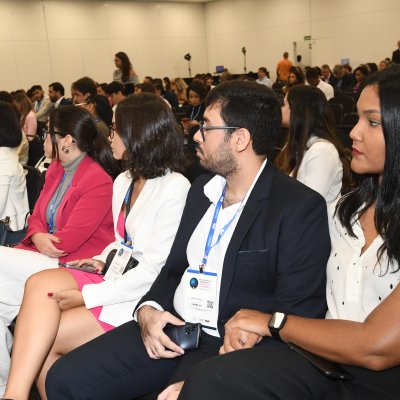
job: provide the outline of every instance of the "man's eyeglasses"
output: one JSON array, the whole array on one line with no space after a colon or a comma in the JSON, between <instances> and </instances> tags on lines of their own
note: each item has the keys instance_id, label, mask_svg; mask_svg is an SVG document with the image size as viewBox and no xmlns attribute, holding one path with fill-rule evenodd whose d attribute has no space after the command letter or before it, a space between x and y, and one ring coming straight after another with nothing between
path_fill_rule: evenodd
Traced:
<instances>
[{"instance_id":1,"label":"man's eyeglasses","mask_svg":"<svg viewBox=\"0 0 400 400\"><path fill-rule=\"evenodd\" d=\"M202 138L203 141L205 141L205 132L211 130L232 130L240 129L240 127L226 126L205 126L204 124L205 122L204 121L200 121L199 124L199 128Z\"/></svg>"},{"instance_id":2,"label":"man's eyeglasses","mask_svg":"<svg viewBox=\"0 0 400 400\"><path fill-rule=\"evenodd\" d=\"M113 140L116 132L117 132L116 126L114 122L109 126L109 136L110 140Z\"/></svg>"}]
</instances>

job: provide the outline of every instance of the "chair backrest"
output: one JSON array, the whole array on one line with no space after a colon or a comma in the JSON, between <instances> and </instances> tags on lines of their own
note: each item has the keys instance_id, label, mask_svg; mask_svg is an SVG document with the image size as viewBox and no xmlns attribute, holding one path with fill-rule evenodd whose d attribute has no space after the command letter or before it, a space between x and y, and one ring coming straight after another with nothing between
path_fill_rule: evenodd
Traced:
<instances>
[{"instance_id":1,"label":"chair backrest","mask_svg":"<svg viewBox=\"0 0 400 400\"><path fill-rule=\"evenodd\" d=\"M34 207L42 189L44 182L44 175L37 168L29 166L22 167L27 171L26 179L27 185L27 190L29 206L30 210L33 210Z\"/></svg>"},{"instance_id":2,"label":"chair backrest","mask_svg":"<svg viewBox=\"0 0 400 400\"><path fill-rule=\"evenodd\" d=\"M354 126L344 125L337 125L337 130L339 137L345 146L346 147L351 150L352 148L352 141L349 135L353 127Z\"/></svg>"},{"instance_id":3,"label":"chair backrest","mask_svg":"<svg viewBox=\"0 0 400 400\"><path fill-rule=\"evenodd\" d=\"M343 112L344 114L351 113L354 111L354 106L355 102L353 97L346 95L341 96L335 97L329 100L329 103L333 103L340 104L343 106Z\"/></svg>"},{"instance_id":4,"label":"chair backrest","mask_svg":"<svg viewBox=\"0 0 400 400\"><path fill-rule=\"evenodd\" d=\"M358 114L354 113L347 113L342 117L341 124L343 125L352 126L354 127L358 122L359 118Z\"/></svg>"},{"instance_id":5,"label":"chair backrest","mask_svg":"<svg viewBox=\"0 0 400 400\"><path fill-rule=\"evenodd\" d=\"M335 103L329 103L329 105L333 113L335 120L336 124L340 124L341 120L343 116L343 107L341 104Z\"/></svg>"},{"instance_id":6,"label":"chair backrest","mask_svg":"<svg viewBox=\"0 0 400 400\"><path fill-rule=\"evenodd\" d=\"M27 165L30 166L34 167L40 158L44 155L43 142L38 136L36 136L31 140L29 142L29 147L28 160Z\"/></svg>"}]
</instances>

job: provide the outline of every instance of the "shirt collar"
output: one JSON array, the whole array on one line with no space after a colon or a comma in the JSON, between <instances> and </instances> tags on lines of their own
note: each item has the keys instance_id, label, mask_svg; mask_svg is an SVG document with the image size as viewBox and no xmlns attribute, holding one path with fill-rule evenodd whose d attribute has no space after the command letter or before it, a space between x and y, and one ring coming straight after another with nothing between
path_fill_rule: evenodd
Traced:
<instances>
[{"instance_id":1,"label":"shirt collar","mask_svg":"<svg viewBox=\"0 0 400 400\"><path fill-rule=\"evenodd\" d=\"M204 187L204 192L205 196L209 198L209 199L213 204L217 204L221 196L224 187L226 183L226 179L219 175L215 175ZM265 159L257 173L256 177L255 177L249 190L246 196L248 198L253 188L265 166L267 162L267 159Z\"/></svg>"}]
</instances>

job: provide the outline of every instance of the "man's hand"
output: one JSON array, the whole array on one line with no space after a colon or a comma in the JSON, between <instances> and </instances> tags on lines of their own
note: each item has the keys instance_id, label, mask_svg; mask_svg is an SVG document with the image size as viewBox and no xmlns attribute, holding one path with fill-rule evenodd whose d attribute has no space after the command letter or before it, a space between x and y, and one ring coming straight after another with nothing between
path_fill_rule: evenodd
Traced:
<instances>
[{"instance_id":1,"label":"man's hand","mask_svg":"<svg viewBox=\"0 0 400 400\"><path fill-rule=\"evenodd\" d=\"M174 343L170 339L163 331L164 327L169 323L175 325L184 325L185 323L168 312L163 311L159 311L150 306L144 306L138 310L137 317L141 332L141 335L149 357L153 359L168 358L174 358L184 354L184 350Z\"/></svg>"},{"instance_id":2,"label":"man's hand","mask_svg":"<svg viewBox=\"0 0 400 400\"><path fill-rule=\"evenodd\" d=\"M84 302L82 294L80 291L75 289L76 290L68 290L55 293L48 293L48 296L53 299L56 300L61 310L64 311L76 307L83 306Z\"/></svg>"},{"instance_id":3,"label":"man's hand","mask_svg":"<svg viewBox=\"0 0 400 400\"><path fill-rule=\"evenodd\" d=\"M62 257L68 254L62 250L57 249L52 243L61 243L61 240L55 235L47 233L35 233L30 238L36 248L40 253L49 257L57 258Z\"/></svg>"},{"instance_id":4,"label":"man's hand","mask_svg":"<svg viewBox=\"0 0 400 400\"><path fill-rule=\"evenodd\" d=\"M99 260L88 258L89 259L85 259L70 261L67 263L70 265L82 267L80 266L84 265L89 265L94 267L98 273L102 273L100 272L104 269L105 263Z\"/></svg>"},{"instance_id":5,"label":"man's hand","mask_svg":"<svg viewBox=\"0 0 400 400\"><path fill-rule=\"evenodd\" d=\"M157 399L158 400L176 400L178 397L183 386L184 382L185 381L180 381L169 386L161 393L159 395Z\"/></svg>"}]
</instances>

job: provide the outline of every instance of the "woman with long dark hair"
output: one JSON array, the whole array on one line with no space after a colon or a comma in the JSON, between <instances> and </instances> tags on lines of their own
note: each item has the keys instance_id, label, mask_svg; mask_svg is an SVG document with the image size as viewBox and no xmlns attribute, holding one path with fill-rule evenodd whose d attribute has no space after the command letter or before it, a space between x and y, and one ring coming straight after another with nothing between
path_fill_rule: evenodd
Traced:
<instances>
[{"instance_id":1,"label":"woman with long dark hair","mask_svg":"<svg viewBox=\"0 0 400 400\"><path fill-rule=\"evenodd\" d=\"M138 76L134 70L127 54L123 52L119 52L115 54L114 62L117 68L113 74L113 80L122 83L122 84L131 83L135 85L139 83L139 79Z\"/></svg>"},{"instance_id":2,"label":"woman with long dark hair","mask_svg":"<svg viewBox=\"0 0 400 400\"><path fill-rule=\"evenodd\" d=\"M176 233L190 184L178 171L183 167L183 142L174 116L164 100L152 94L145 94L128 97L119 103L110 135L114 157L125 161L126 171L118 176L114 184L113 195L113 210L115 238L101 253L93 251L91 255L100 254L94 258L77 260L69 264L77 268L83 265L102 271L111 251L116 254L105 276L72 269L63 269L41 272L28 280L16 328L12 363L6 396L13 398L27 398L32 383L39 373L37 382L41 395L45 397L44 383L47 371L60 356L115 327L132 320L132 312L140 298L146 293L164 265ZM135 266L124 273L125 263L122 269L118 269L118 258L126 256ZM42 326L47 326L44 336Z\"/></svg>"},{"instance_id":3,"label":"woman with long dark hair","mask_svg":"<svg viewBox=\"0 0 400 400\"><path fill-rule=\"evenodd\" d=\"M298 345L295 352L285 345L275 348L256 348L232 353L204 363L193 371L179 398L194 400L206 398L235 399L334 399L397 400L400 392L400 320L398 311L400 307L400 235L400 137L399 133L400 109L400 66L393 66L370 77L360 96L357 106L360 119L350 134L353 141L352 169L363 176L359 187L350 192L339 200L334 218L330 221L332 250L327 269L327 287L328 313L324 321L277 313L273 315L254 312L250 315L246 310L232 318L225 326L226 333L236 329L243 341L244 333L250 331L255 342L271 335L283 342ZM238 342L239 337L231 342L234 350L246 347ZM323 359L340 364L341 370L325 363ZM335 380L323 375L320 371L336 375ZM324 359L314 358L313 353ZM312 354L304 353L303 348Z\"/></svg>"},{"instance_id":4,"label":"woman with long dark hair","mask_svg":"<svg viewBox=\"0 0 400 400\"><path fill-rule=\"evenodd\" d=\"M341 193L348 189L351 181L350 164L350 155L346 153L344 146L340 141L335 131L335 122L325 96L317 87L302 85L294 85L288 92L284 100L284 104L282 108L282 126L289 128L287 141L275 162L279 169L320 193L326 200L328 205L335 201Z\"/></svg>"},{"instance_id":5,"label":"woman with long dark hair","mask_svg":"<svg viewBox=\"0 0 400 400\"><path fill-rule=\"evenodd\" d=\"M113 239L111 206L112 194L112 178L105 170L112 171L114 161L109 143L99 134L89 113L84 109L73 106L64 106L53 110L50 114L48 131L44 143L45 155L53 160L47 172L43 189L28 222L27 234L21 244L15 248L0 246L0 366L0 390L4 388L8 368L10 361L6 343L11 343L8 327L19 312L26 280L34 273L47 269L58 269L58 263L91 256L95 252L99 252Z\"/></svg>"}]
</instances>

